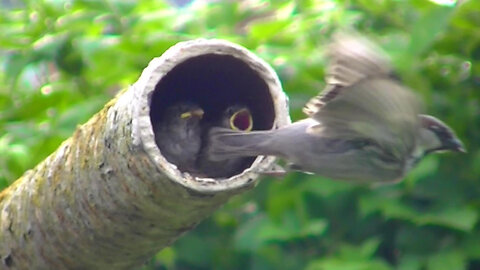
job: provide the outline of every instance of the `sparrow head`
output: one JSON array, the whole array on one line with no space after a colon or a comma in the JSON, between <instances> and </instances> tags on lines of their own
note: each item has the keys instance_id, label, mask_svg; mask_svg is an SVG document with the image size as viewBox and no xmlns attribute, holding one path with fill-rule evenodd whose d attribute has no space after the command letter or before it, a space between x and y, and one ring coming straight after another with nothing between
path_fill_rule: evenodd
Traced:
<instances>
[{"instance_id":1,"label":"sparrow head","mask_svg":"<svg viewBox=\"0 0 480 270\"><path fill-rule=\"evenodd\" d=\"M432 116L428 115L419 115L421 126L420 145L423 149L426 154L437 152L448 151L461 152L465 153L466 151L462 143L451 128L440 120Z\"/></svg>"},{"instance_id":2,"label":"sparrow head","mask_svg":"<svg viewBox=\"0 0 480 270\"><path fill-rule=\"evenodd\" d=\"M253 126L253 121L252 116L250 110L246 107L238 105L234 105L227 108L224 113L224 121L223 126L230 128L233 130L244 131L251 131Z\"/></svg>"}]
</instances>

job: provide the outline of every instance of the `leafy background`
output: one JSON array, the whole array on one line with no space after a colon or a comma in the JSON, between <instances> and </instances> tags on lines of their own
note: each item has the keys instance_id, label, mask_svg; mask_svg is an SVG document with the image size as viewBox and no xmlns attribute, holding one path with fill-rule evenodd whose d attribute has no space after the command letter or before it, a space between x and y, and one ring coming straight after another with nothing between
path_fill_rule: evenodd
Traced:
<instances>
[{"instance_id":1,"label":"leafy background","mask_svg":"<svg viewBox=\"0 0 480 270\"><path fill-rule=\"evenodd\" d=\"M448 154L427 157L401 184L372 188L295 173L280 181L266 178L253 190L234 199L191 232L147 262L142 269L312 269L372 270L381 269L421 270L480 269L480 104L480 1L467 1L456 6L448 1L442 5L423 0L395 1L333 0L261 1L198 1L182 6L160 1L106 0L52 0L19 2L2 0L0 14L0 189L4 188L55 150L61 142L72 134L77 125L85 122L122 88L134 83L148 62L179 41L202 37L223 38L245 46L270 63L278 73L291 101L292 119L300 119L302 105L322 87L325 62L322 49L333 31L343 28L355 28L379 43L391 56L404 82L424 98L428 112L442 119L455 129L469 150L468 154Z\"/></svg>"}]
</instances>

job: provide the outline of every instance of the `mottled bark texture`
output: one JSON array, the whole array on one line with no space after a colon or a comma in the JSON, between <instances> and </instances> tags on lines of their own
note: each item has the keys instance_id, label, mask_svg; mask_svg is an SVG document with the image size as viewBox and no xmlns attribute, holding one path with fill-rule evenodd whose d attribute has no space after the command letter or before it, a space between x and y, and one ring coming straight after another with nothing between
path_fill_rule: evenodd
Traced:
<instances>
[{"instance_id":1,"label":"mottled bark texture","mask_svg":"<svg viewBox=\"0 0 480 270\"><path fill-rule=\"evenodd\" d=\"M289 123L287 101L274 71L266 64L244 48L224 41L202 39L177 44L162 55L151 62L134 85L122 92L86 123L78 128L72 137L65 141L58 149L35 168L26 172L23 176L0 194L0 269L131 269L139 266L158 251L174 242L181 234L190 230L232 196L253 187L257 178L256 170L270 167L274 158L262 157L247 162L245 171L228 179L197 178L187 173L182 173L164 159L155 143L152 125L156 125L163 108L174 102L184 99L193 100L207 106L211 114L221 110L225 104L240 101L252 107L257 129L274 128Z\"/></svg>"}]
</instances>

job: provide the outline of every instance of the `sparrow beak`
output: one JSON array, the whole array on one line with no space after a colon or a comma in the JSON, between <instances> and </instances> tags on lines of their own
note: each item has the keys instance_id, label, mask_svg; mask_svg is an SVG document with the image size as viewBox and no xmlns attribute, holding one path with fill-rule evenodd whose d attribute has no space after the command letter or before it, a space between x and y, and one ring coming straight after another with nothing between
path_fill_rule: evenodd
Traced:
<instances>
[{"instance_id":1,"label":"sparrow beak","mask_svg":"<svg viewBox=\"0 0 480 270\"><path fill-rule=\"evenodd\" d=\"M246 131L247 132L251 131L253 126L253 120L250 111L246 109L241 109L233 114L230 118L230 127L234 130Z\"/></svg>"},{"instance_id":2,"label":"sparrow beak","mask_svg":"<svg viewBox=\"0 0 480 270\"><path fill-rule=\"evenodd\" d=\"M196 117L200 119L203 117L204 113L204 111L200 108L197 109L183 113L179 116L183 119L187 119L192 117Z\"/></svg>"},{"instance_id":3,"label":"sparrow beak","mask_svg":"<svg viewBox=\"0 0 480 270\"><path fill-rule=\"evenodd\" d=\"M468 153L467 152L462 142L457 138L453 138L453 139L449 141L447 147L453 151L457 152L466 153Z\"/></svg>"}]
</instances>

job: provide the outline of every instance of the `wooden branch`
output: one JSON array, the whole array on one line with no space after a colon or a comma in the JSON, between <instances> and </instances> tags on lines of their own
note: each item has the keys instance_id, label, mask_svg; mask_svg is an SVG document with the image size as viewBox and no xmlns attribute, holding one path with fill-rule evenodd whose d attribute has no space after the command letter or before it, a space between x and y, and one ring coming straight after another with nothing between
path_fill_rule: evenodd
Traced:
<instances>
[{"instance_id":1,"label":"wooden branch","mask_svg":"<svg viewBox=\"0 0 480 270\"><path fill-rule=\"evenodd\" d=\"M155 142L152 125L159 124L164 107L183 99L193 100L202 104L212 114L218 113L228 103L241 102L247 104L252 110L256 129L276 128L290 122L287 101L275 72L267 64L244 48L226 41L201 39L177 44L164 53L161 57L153 59L138 81L128 89L120 93L85 124L77 128L72 137L63 142L57 150L36 167L25 174L0 194L0 256L2 269L130 269L140 265L161 249L171 244L182 234L190 230L233 196L253 187L257 180L256 171L270 167L274 159L270 157L260 157L248 161L244 172L227 179L198 178L180 171L163 157Z\"/></svg>"}]
</instances>

